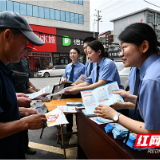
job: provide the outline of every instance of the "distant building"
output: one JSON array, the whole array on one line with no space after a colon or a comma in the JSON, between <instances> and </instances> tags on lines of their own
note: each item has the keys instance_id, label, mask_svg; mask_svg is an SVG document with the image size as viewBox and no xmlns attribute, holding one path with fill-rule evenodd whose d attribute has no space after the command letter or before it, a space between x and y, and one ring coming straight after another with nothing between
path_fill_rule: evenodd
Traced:
<instances>
[{"instance_id":1,"label":"distant building","mask_svg":"<svg viewBox=\"0 0 160 160\"><path fill-rule=\"evenodd\" d=\"M129 25L133 23L142 22L140 23L145 23L151 26L154 30L157 35L158 40L160 41L160 11L155 10L148 8L146 8L141 10L122 16L117 18L110 21L114 23L114 38L113 42L115 43L119 43L118 37L121 32ZM118 54L119 54L117 49L118 47L118 45L114 46L113 44L112 47L110 50L112 50L112 53L114 53L112 59L116 60L120 58L118 58Z\"/></svg>"},{"instance_id":2,"label":"distant building","mask_svg":"<svg viewBox=\"0 0 160 160\"><path fill-rule=\"evenodd\" d=\"M86 60L86 56L83 50L83 39L90 36L93 36L93 32L90 32L90 0L49 0L45 1L37 0L30 1L24 0L2 0L0 3L0 12L5 11L12 11L16 12L20 14L27 20L31 27L34 31L45 43L42 47L34 47L37 49L32 52L27 60L28 60L31 69L35 71L45 68L51 63L54 65L66 64L70 63L69 52L72 47L76 47L80 49L81 53L80 61L85 64ZM96 38L98 38L98 33L94 33Z\"/></svg>"}]
</instances>

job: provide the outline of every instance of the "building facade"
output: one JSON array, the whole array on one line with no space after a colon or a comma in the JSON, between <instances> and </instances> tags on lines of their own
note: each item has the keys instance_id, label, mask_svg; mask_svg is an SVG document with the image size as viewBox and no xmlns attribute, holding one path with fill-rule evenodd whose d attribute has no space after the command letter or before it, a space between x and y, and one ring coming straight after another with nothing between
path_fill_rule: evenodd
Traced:
<instances>
[{"instance_id":1,"label":"building facade","mask_svg":"<svg viewBox=\"0 0 160 160\"><path fill-rule=\"evenodd\" d=\"M114 43L119 44L117 43L119 43L118 37L121 32L129 25L133 23L142 22L140 23L145 23L151 26L154 30L157 35L158 40L160 41L160 12L152 9L146 8L141 10L140 10L118 18L112 20L110 21L114 23ZM116 60L119 59L118 52L117 47L118 49L118 45L115 45L113 44L109 50L110 54L112 55L112 59Z\"/></svg>"},{"instance_id":2,"label":"building facade","mask_svg":"<svg viewBox=\"0 0 160 160\"><path fill-rule=\"evenodd\" d=\"M29 57L28 61L32 70L37 71L45 68L51 63L54 65L64 64L68 64L70 62L69 55L69 51L72 46L76 47L80 49L82 54L80 61L85 64L85 56L82 49L83 39L88 36L93 36L93 33L89 31L90 29L90 0L54 0L42 1L38 0L30 1L32 0L27 1L23 0L4 0L0 2L0 12L5 11L12 11L16 12L20 14L27 20L31 27L34 31L46 44L40 47L35 47L35 48ZM64 44L68 41L68 44ZM70 40L71 44L69 46ZM68 35L68 40L67 38Z\"/></svg>"}]
</instances>

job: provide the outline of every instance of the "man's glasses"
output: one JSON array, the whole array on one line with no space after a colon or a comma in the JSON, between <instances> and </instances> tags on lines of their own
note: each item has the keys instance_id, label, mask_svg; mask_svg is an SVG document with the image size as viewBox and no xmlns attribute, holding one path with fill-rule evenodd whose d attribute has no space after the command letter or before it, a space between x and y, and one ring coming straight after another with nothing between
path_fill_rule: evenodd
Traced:
<instances>
[{"instance_id":1,"label":"man's glasses","mask_svg":"<svg viewBox=\"0 0 160 160\"><path fill-rule=\"evenodd\" d=\"M23 51L32 52L32 49L28 47L27 47L23 49L25 50Z\"/></svg>"}]
</instances>

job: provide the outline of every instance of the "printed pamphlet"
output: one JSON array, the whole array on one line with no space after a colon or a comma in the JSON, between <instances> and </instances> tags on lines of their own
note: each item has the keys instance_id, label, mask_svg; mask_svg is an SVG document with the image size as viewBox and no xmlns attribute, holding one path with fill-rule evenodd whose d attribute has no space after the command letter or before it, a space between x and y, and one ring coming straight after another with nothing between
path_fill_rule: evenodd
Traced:
<instances>
[{"instance_id":1,"label":"printed pamphlet","mask_svg":"<svg viewBox=\"0 0 160 160\"><path fill-rule=\"evenodd\" d=\"M68 124L68 122L64 114L62 113L64 112L62 112L57 108L52 111L45 114L45 115L47 119L47 126L49 127L62 124Z\"/></svg>"},{"instance_id":2,"label":"printed pamphlet","mask_svg":"<svg viewBox=\"0 0 160 160\"><path fill-rule=\"evenodd\" d=\"M119 89L117 82L113 82L108 84L107 84L103 86L101 86L93 90L81 91L81 94L84 106L85 106L85 109L88 114L94 114L95 107L99 105L100 104L108 105L109 106L116 102L119 102L124 104L124 100L123 99L119 94L115 94L112 92L120 90Z\"/></svg>"},{"instance_id":3,"label":"printed pamphlet","mask_svg":"<svg viewBox=\"0 0 160 160\"><path fill-rule=\"evenodd\" d=\"M68 113L77 113L76 108L76 106L57 106L57 107L61 112Z\"/></svg>"},{"instance_id":4,"label":"printed pamphlet","mask_svg":"<svg viewBox=\"0 0 160 160\"><path fill-rule=\"evenodd\" d=\"M34 99L35 98L36 98L45 93L50 89L50 86L49 85L39 91L31 94L25 94L29 96L28 98Z\"/></svg>"},{"instance_id":5,"label":"printed pamphlet","mask_svg":"<svg viewBox=\"0 0 160 160\"><path fill-rule=\"evenodd\" d=\"M73 86L80 84L80 83L84 83L86 81L87 77L86 76L82 74L72 85L75 85Z\"/></svg>"}]
</instances>

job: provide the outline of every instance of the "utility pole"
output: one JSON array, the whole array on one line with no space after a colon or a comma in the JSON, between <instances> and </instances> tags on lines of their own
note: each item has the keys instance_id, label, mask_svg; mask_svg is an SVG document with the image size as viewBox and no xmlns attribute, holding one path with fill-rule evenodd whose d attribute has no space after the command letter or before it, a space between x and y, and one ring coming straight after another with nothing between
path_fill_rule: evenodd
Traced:
<instances>
[{"instance_id":1,"label":"utility pole","mask_svg":"<svg viewBox=\"0 0 160 160\"><path fill-rule=\"evenodd\" d=\"M98 12L97 13L95 16L98 18L96 18L97 24L97 32L99 32L99 22L102 18L103 17L98 14L102 11L96 10L94 10Z\"/></svg>"}]
</instances>

